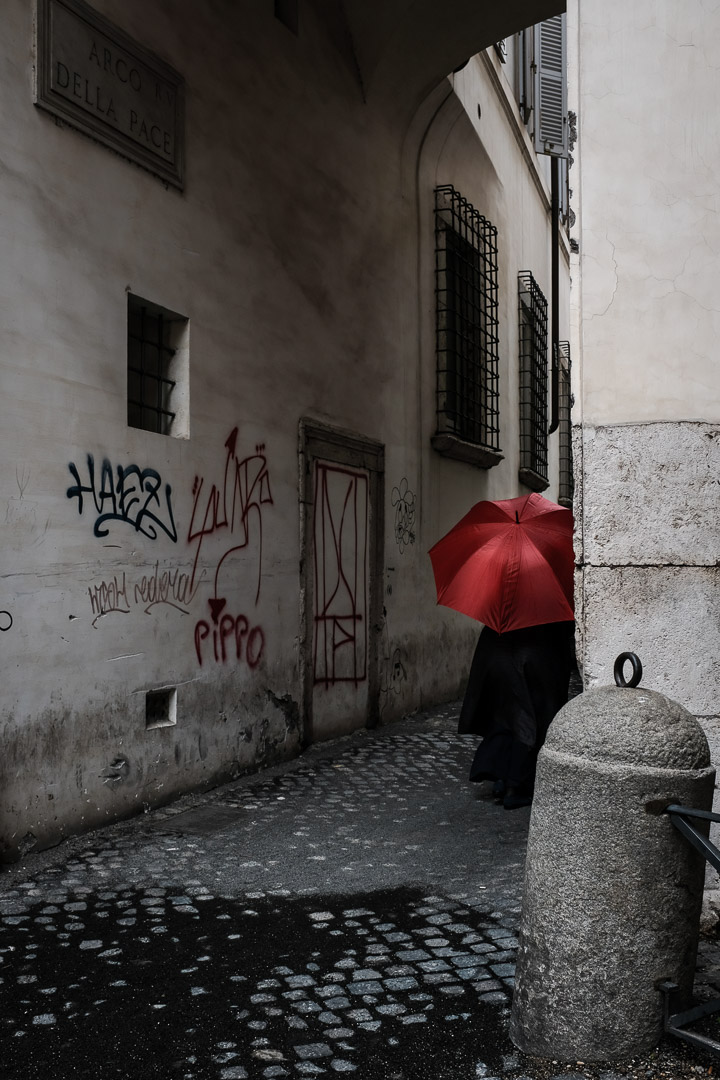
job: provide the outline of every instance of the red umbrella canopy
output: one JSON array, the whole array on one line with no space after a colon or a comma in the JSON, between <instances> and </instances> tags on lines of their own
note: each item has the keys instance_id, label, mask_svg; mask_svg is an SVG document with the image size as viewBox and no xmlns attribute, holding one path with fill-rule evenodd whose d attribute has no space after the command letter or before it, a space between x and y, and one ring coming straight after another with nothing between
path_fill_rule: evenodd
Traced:
<instances>
[{"instance_id":1,"label":"red umbrella canopy","mask_svg":"<svg viewBox=\"0 0 720 1080\"><path fill-rule=\"evenodd\" d=\"M439 603L470 616L499 632L574 618L573 595L573 515L568 510L534 493L514 499L478 502L430 551Z\"/></svg>"}]
</instances>

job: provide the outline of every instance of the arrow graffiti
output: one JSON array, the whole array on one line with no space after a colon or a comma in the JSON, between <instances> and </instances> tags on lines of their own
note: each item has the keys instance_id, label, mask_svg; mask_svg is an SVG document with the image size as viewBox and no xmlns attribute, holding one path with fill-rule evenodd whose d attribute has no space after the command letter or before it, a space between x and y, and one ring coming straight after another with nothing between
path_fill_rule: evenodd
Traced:
<instances>
[{"instance_id":1,"label":"arrow graffiti","mask_svg":"<svg viewBox=\"0 0 720 1080\"><path fill-rule=\"evenodd\" d=\"M254 453L241 458L238 452L238 430L236 426L225 441L225 457L222 483L208 486L204 477L195 476L193 488L193 509L187 537L188 543L195 547L190 586L191 592L195 584L202 552L208 538L224 532L234 539L216 562L213 583L213 593L208 600L209 620L201 620L195 627L195 642L198 659L202 665L202 642L212 634L216 662L227 659L226 641L235 641L236 660L244 657L252 668L259 662L265 640L259 627L250 628L248 620L244 615L235 616L226 611L227 599L223 587L223 568L230 557L254 544L257 552L257 576L254 603L258 604L262 580L263 528L263 508L273 503L264 444L256 445ZM243 653L243 641L247 635L246 647Z\"/></svg>"}]
</instances>

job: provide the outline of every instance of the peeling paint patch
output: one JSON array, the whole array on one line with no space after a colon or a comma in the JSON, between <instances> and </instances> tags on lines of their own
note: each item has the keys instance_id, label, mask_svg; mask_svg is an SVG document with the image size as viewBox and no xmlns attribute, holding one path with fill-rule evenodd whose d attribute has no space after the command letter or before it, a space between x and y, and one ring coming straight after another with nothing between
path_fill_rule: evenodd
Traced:
<instances>
[{"instance_id":1,"label":"peeling paint patch","mask_svg":"<svg viewBox=\"0 0 720 1080\"><path fill-rule=\"evenodd\" d=\"M279 696L275 695L272 690L267 689L266 694L267 698L275 707L281 711L285 719L288 732L300 732L301 724L301 720L299 704L294 700L290 694Z\"/></svg>"},{"instance_id":2,"label":"peeling paint patch","mask_svg":"<svg viewBox=\"0 0 720 1080\"><path fill-rule=\"evenodd\" d=\"M105 784L112 784L121 783L129 776L130 766L128 759L124 757L117 757L99 774Z\"/></svg>"},{"instance_id":3,"label":"peeling paint patch","mask_svg":"<svg viewBox=\"0 0 720 1080\"><path fill-rule=\"evenodd\" d=\"M17 846L17 850L20 856L23 857L33 850L34 850L38 842L37 837L32 832L28 832L22 837Z\"/></svg>"}]
</instances>

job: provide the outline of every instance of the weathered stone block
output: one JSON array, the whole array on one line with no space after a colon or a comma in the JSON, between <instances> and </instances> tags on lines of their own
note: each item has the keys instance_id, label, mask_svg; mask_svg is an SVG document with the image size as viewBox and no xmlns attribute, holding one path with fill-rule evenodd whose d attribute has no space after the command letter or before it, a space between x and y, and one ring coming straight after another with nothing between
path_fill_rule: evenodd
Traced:
<instances>
[{"instance_id":1,"label":"weathered stone block","mask_svg":"<svg viewBox=\"0 0 720 1080\"><path fill-rule=\"evenodd\" d=\"M720 432L717 425L687 422L585 427L582 448L585 480L582 510L585 563L608 565L697 564L714 565L718 557L716 537L720 526Z\"/></svg>"},{"instance_id":2,"label":"weathered stone block","mask_svg":"<svg viewBox=\"0 0 720 1080\"><path fill-rule=\"evenodd\" d=\"M584 616L583 670L586 686L593 686L610 681L614 661L619 652L630 650L636 652L642 660L647 685L679 701L695 716L713 716L720 712L718 693L720 681L720 569L713 566L663 567L585 567L579 576L580 609Z\"/></svg>"},{"instance_id":3,"label":"weathered stone block","mask_svg":"<svg viewBox=\"0 0 720 1080\"><path fill-rule=\"evenodd\" d=\"M556 717L540 755L530 830L511 1032L515 1044L526 1053L565 1060L617 1060L653 1049L662 1032L662 1002L657 981L671 978L687 1001L693 982L704 874L704 862L661 809L672 802L710 809L715 775L706 739L697 721L680 706L651 690L604 687L576 697Z\"/></svg>"}]
</instances>

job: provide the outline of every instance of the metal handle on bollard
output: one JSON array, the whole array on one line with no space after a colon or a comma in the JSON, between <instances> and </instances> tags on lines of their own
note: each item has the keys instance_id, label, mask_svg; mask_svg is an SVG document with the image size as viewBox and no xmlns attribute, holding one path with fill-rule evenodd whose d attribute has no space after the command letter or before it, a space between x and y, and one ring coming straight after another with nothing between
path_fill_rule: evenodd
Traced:
<instances>
[{"instance_id":1,"label":"metal handle on bollard","mask_svg":"<svg viewBox=\"0 0 720 1080\"><path fill-rule=\"evenodd\" d=\"M641 680L643 672L642 664L637 654L630 652L623 652L617 658L614 665L614 676L615 682L618 687L629 688L633 688L638 686ZM627 682L624 675L624 666L626 661L630 661L633 669L632 677Z\"/></svg>"}]
</instances>

